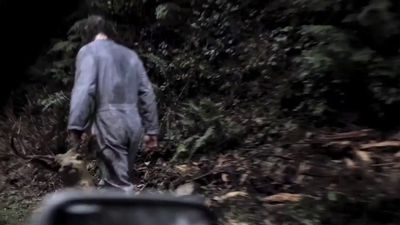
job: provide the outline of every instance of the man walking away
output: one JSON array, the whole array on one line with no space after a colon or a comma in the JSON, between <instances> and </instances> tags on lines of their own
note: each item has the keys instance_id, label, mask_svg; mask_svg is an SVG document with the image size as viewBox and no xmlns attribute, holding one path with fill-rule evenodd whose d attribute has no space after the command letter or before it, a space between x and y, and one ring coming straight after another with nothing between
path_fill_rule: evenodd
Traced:
<instances>
[{"instance_id":1,"label":"man walking away","mask_svg":"<svg viewBox=\"0 0 400 225\"><path fill-rule=\"evenodd\" d=\"M142 61L134 51L118 44L111 39L112 27L105 19L99 16L89 16L83 31L83 38L89 42L81 48L77 56L75 78L71 97L68 127L71 143L77 147L81 141L82 134L89 129L96 136L99 147L98 158L103 180L106 186L127 191L133 191L133 185L130 180L129 174L142 137L142 124L146 135L145 148L152 150L157 147L158 123L157 106L154 92L150 81L144 68Z\"/></svg>"}]
</instances>

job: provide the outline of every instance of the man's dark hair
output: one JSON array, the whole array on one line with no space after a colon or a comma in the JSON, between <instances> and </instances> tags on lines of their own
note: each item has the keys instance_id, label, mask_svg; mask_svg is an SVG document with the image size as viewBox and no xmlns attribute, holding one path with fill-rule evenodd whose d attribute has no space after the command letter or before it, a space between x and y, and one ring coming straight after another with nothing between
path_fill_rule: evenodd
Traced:
<instances>
[{"instance_id":1,"label":"man's dark hair","mask_svg":"<svg viewBox=\"0 0 400 225\"><path fill-rule=\"evenodd\" d=\"M92 15L87 18L82 29L81 34L83 42L87 43L91 41L95 38L97 34L102 33L106 35L110 38L114 38L115 34L116 34L114 25L103 17L98 15Z\"/></svg>"}]
</instances>

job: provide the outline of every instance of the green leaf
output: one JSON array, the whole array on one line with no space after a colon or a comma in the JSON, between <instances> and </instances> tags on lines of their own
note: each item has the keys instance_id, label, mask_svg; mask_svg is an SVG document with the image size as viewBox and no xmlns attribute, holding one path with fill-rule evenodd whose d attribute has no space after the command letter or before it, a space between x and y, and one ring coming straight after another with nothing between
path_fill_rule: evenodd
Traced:
<instances>
[{"instance_id":1,"label":"green leaf","mask_svg":"<svg viewBox=\"0 0 400 225\"><path fill-rule=\"evenodd\" d=\"M71 43L68 41L59 41L61 42L57 42L48 52L49 53L55 53L66 50L66 49Z\"/></svg>"},{"instance_id":2,"label":"green leaf","mask_svg":"<svg viewBox=\"0 0 400 225\"><path fill-rule=\"evenodd\" d=\"M193 151L196 151L201 148L204 147L209 140L215 133L215 128L213 127L209 127L203 135L198 139L197 139L193 148Z\"/></svg>"},{"instance_id":3,"label":"green leaf","mask_svg":"<svg viewBox=\"0 0 400 225\"><path fill-rule=\"evenodd\" d=\"M72 59L66 59L58 61L57 61L53 63L53 65L54 67L59 69L63 69L67 67L71 67L73 64L74 60Z\"/></svg>"},{"instance_id":4,"label":"green leaf","mask_svg":"<svg viewBox=\"0 0 400 225\"><path fill-rule=\"evenodd\" d=\"M177 158L181 158L188 155L188 151L189 152L185 144L179 144L174 155L171 160L172 161L176 161Z\"/></svg>"},{"instance_id":5,"label":"green leaf","mask_svg":"<svg viewBox=\"0 0 400 225\"><path fill-rule=\"evenodd\" d=\"M188 151L185 145L184 144L180 144L179 146L178 144L177 151L176 149L177 153L181 153L188 152Z\"/></svg>"},{"instance_id":6,"label":"green leaf","mask_svg":"<svg viewBox=\"0 0 400 225\"><path fill-rule=\"evenodd\" d=\"M328 193L328 200L333 201L337 201L337 196L336 192L331 191L331 192Z\"/></svg>"}]
</instances>

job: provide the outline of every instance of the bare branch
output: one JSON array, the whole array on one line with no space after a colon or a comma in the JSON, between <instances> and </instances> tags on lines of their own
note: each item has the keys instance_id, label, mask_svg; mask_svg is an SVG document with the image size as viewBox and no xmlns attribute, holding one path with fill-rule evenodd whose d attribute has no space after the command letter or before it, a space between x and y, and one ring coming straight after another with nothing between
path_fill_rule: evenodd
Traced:
<instances>
[{"instance_id":1,"label":"bare branch","mask_svg":"<svg viewBox=\"0 0 400 225\"><path fill-rule=\"evenodd\" d=\"M55 156L45 155L27 155L25 148L21 142L19 142L19 145L21 150L18 150L18 149L15 142L15 138L12 136L10 140L10 148L15 155L27 161L43 166L43 167L52 171L56 171L58 170L58 166L55 160Z\"/></svg>"}]
</instances>

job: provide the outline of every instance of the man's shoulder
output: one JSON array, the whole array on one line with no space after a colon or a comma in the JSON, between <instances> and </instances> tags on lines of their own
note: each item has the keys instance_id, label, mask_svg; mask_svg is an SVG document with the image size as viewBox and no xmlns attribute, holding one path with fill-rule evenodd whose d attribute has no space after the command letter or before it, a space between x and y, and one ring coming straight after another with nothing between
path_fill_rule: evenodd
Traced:
<instances>
[{"instance_id":1,"label":"man's shoulder","mask_svg":"<svg viewBox=\"0 0 400 225\"><path fill-rule=\"evenodd\" d=\"M106 45L108 49L118 49L119 52L123 52L124 55L130 58L135 61L139 60L139 56L136 51L123 45L113 41L111 41ZM82 55L91 53L96 54L96 52L102 51L102 48L105 46L101 44L103 42L98 42L94 41L84 45L79 49L78 54L78 55ZM111 46L113 46L112 48L108 48Z\"/></svg>"},{"instance_id":2,"label":"man's shoulder","mask_svg":"<svg viewBox=\"0 0 400 225\"><path fill-rule=\"evenodd\" d=\"M121 50L127 52L125 53L132 57L137 58L138 58L138 55L136 51L121 44L115 42L113 43L121 49Z\"/></svg>"},{"instance_id":3,"label":"man's shoulder","mask_svg":"<svg viewBox=\"0 0 400 225\"><path fill-rule=\"evenodd\" d=\"M91 51L91 50L93 47L93 43L90 43L86 44L81 47L80 48L78 51L78 56L81 55L86 54Z\"/></svg>"}]
</instances>

